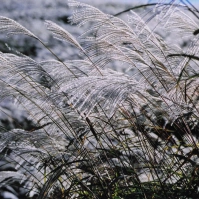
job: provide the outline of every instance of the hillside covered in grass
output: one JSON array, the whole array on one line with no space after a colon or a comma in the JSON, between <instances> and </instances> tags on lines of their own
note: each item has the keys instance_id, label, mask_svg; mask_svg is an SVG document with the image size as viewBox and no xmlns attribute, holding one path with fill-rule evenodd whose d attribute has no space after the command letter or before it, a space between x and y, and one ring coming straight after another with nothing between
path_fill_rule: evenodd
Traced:
<instances>
[{"instance_id":1,"label":"hillside covered in grass","mask_svg":"<svg viewBox=\"0 0 199 199\"><path fill-rule=\"evenodd\" d=\"M194 199L199 197L199 153L198 148L199 130L198 60L199 11L188 1L177 1L145 4L125 8L117 7L118 13L105 13L108 7L102 11L88 4L69 0L67 6L70 12L63 16L65 5L62 0L58 2L62 8L54 21L53 15L45 15L41 13L37 13L35 19L27 18L27 23L37 24L31 28L7 16L0 16L0 30L2 41L0 56L0 97L1 101L0 116L0 158L0 197L4 199L8 198L51 199L87 198L94 199L126 199L130 198L143 199L159 198L172 199ZM34 9L30 11L28 7L23 7L22 17L38 11ZM45 7L54 13L53 4L46 1ZM21 48L16 45L17 40L23 46L27 45L27 49L20 52ZM39 29L41 20L44 25ZM21 6L16 3L13 7Z\"/></svg>"}]
</instances>

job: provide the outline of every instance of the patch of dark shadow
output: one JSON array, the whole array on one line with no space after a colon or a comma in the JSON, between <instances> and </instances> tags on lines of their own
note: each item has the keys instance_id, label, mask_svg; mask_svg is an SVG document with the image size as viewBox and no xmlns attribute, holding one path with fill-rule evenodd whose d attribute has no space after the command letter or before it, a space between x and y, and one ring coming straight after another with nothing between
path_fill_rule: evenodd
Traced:
<instances>
[{"instance_id":1,"label":"patch of dark shadow","mask_svg":"<svg viewBox=\"0 0 199 199\"><path fill-rule=\"evenodd\" d=\"M9 51L10 50L6 47L5 42L4 42L0 40L0 51L4 53L8 53Z\"/></svg>"},{"instance_id":2,"label":"patch of dark shadow","mask_svg":"<svg viewBox=\"0 0 199 199\"><path fill-rule=\"evenodd\" d=\"M199 34L199 29L198 29L194 31L193 34L194 35L195 35Z\"/></svg>"},{"instance_id":3,"label":"patch of dark shadow","mask_svg":"<svg viewBox=\"0 0 199 199\"><path fill-rule=\"evenodd\" d=\"M182 45L180 46L184 47L187 47L189 43L188 41L183 41Z\"/></svg>"},{"instance_id":4,"label":"patch of dark shadow","mask_svg":"<svg viewBox=\"0 0 199 199\"><path fill-rule=\"evenodd\" d=\"M7 130L11 130L10 124L8 120L4 119L2 119L1 122L5 129Z\"/></svg>"},{"instance_id":5,"label":"patch of dark shadow","mask_svg":"<svg viewBox=\"0 0 199 199\"><path fill-rule=\"evenodd\" d=\"M24 19L24 16L19 16L19 19Z\"/></svg>"},{"instance_id":6,"label":"patch of dark shadow","mask_svg":"<svg viewBox=\"0 0 199 199\"><path fill-rule=\"evenodd\" d=\"M69 16L65 15L63 16L56 18L60 21L64 22L66 24L70 24Z\"/></svg>"},{"instance_id":7,"label":"patch of dark shadow","mask_svg":"<svg viewBox=\"0 0 199 199\"><path fill-rule=\"evenodd\" d=\"M12 49L18 51L23 54L27 56L31 56L29 57L33 58L37 56L37 47L34 45L27 46L23 45L24 46L13 46Z\"/></svg>"},{"instance_id":8,"label":"patch of dark shadow","mask_svg":"<svg viewBox=\"0 0 199 199\"><path fill-rule=\"evenodd\" d=\"M22 129L29 131L32 131L37 129L35 128L39 129L36 124L35 124L30 120L26 118L24 118L23 121L18 121L16 118L13 122L13 124L15 128Z\"/></svg>"},{"instance_id":9,"label":"patch of dark shadow","mask_svg":"<svg viewBox=\"0 0 199 199\"><path fill-rule=\"evenodd\" d=\"M24 48L23 53L24 54L28 56L31 56L36 57L37 53L37 47L35 46L30 46L26 48Z\"/></svg>"},{"instance_id":10,"label":"patch of dark shadow","mask_svg":"<svg viewBox=\"0 0 199 199\"><path fill-rule=\"evenodd\" d=\"M18 51L19 52L25 55L29 56L33 58L37 56L37 48L35 44L28 39L25 39L25 40L20 43L22 44L18 44L17 41L12 41L12 43L7 42L5 43L6 42L1 42L1 39L0 42L0 51L4 53L10 53L12 51L14 53ZM11 46L13 47L10 47Z\"/></svg>"}]
</instances>

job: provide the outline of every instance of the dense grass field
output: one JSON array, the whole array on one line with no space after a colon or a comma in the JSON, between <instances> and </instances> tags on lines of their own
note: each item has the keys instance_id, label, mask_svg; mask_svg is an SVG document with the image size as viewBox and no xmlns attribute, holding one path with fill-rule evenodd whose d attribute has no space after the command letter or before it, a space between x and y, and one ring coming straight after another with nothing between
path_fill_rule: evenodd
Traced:
<instances>
[{"instance_id":1,"label":"dense grass field","mask_svg":"<svg viewBox=\"0 0 199 199\"><path fill-rule=\"evenodd\" d=\"M199 67L199 37L199 11L187 0L145 4L130 8L114 15L107 14L94 7L87 4L69 0L68 5L74 10L70 20L71 26L75 25L80 29L87 29L80 36L74 37L71 33L52 21L48 20L44 22L46 29L52 33L53 37L75 48L74 52L78 52L79 59L64 61L39 36L28 30L21 24L5 16L0 16L0 33L12 37L28 37L40 43L51 55L51 59L37 61L21 53L10 48L8 52L0 52L0 98L3 102L8 101L18 109L10 115L6 106L1 106L0 111L9 122L2 120L0 127L0 198L25 199L67 199L75 198L82 199L160 199L194 199L199 198L199 96ZM20 111L25 112L21 121Z\"/></svg>"}]
</instances>

